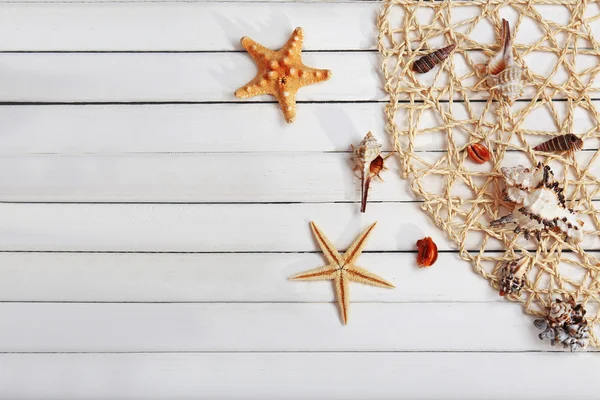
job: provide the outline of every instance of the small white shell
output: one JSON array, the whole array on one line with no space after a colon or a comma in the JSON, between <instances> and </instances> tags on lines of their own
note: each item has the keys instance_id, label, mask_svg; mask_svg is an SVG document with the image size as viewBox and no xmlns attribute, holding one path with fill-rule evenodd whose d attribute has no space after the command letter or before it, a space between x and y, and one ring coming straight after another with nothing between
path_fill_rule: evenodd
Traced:
<instances>
[{"instance_id":1,"label":"small white shell","mask_svg":"<svg viewBox=\"0 0 600 400\"><path fill-rule=\"evenodd\" d=\"M375 177L379 177L379 172L386 167L384 167L384 160L380 153L380 145L372 133L369 131L358 147L351 146L353 153L353 160L355 164L354 169L360 173L361 183L361 212L365 212L369 188L371 180ZM373 167L376 171L372 173L372 169Z\"/></svg>"},{"instance_id":2,"label":"small white shell","mask_svg":"<svg viewBox=\"0 0 600 400\"><path fill-rule=\"evenodd\" d=\"M523 91L523 79L525 75L524 69L517 65L514 59L512 36L509 24L507 20L503 19L502 32L502 41L500 51L490 59L486 67L486 80L491 92L496 92L502 97L511 105L513 104L516 99L522 95Z\"/></svg>"},{"instance_id":3,"label":"small white shell","mask_svg":"<svg viewBox=\"0 0 600 400\"><path fill-rule=\"evenodd\" d=\"M380 153L380 149L381 145L377 141L373 134L369 131L365 137L357 148L352 147L354 151L354 159L357 164L357 167L363 169L371 163Z\"/></svg>"}]
</instances>

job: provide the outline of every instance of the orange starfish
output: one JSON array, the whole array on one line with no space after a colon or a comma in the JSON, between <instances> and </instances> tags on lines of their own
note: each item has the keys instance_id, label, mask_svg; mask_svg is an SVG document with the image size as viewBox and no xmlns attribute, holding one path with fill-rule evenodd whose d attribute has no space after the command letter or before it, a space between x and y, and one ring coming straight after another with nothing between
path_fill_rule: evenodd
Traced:
<instances>
[{"instance_id":1,"label":"orange starfish","mask_svg":"<svg viewBox=\"0 0 600 400\"><path fill-rule=\"evenodd\" d=\"M394 288L394 285L386 281L382 278L366 270L355 265L355 262L360 255L366 243L367 238L375 226L376 222L369 226L351 245L346 251L343 256L339 254L332 244L313 222L311 222L311 227L316 240L329 264L323 267L307 271L290 277L291 280L333 280L341 316L344 325L347 325L349 302L349 281L357 282L370 285L388 288Z\"/></svg>"},{"instance_id":2,"label":"orange starfish","mask_svg":"<svg viewBox=\"0 0 600 400\"><path fill-rule=\"evenodd\" d=\"M287 122L290 123L294 121L296 114L296 94L301 87L329 79L332 71L309 68L301 62L301 52L303 37L303 28L296 28L289 40L281 50L275 51L266 48L247 37L241 38L241 43L257 64L259 70L255 78L235 92L235 96L239 98L247 98L259 95L268 94L276 97Z\"/></svg>"}]
</instances>

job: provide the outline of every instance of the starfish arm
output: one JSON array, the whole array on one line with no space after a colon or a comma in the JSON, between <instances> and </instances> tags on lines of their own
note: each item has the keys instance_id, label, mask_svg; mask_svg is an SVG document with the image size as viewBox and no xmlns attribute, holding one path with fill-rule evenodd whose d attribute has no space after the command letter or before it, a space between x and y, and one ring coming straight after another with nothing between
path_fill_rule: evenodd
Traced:
<instances>
[{"instance_id":1,"label":"starfish arm","mask_svg":"<svg viewBox=\"0 0 600 400\"><path fill-rule=\"evenodd\" d=\"M338 275L339 267L336 265L327 265L327 266L314 269L297 274L290 277L287 279L294 280L301 280L305 281L310 280L332 280Z\"/></svg>"},{"instance_id":2,"label":"starfish arm","mask_svg":"<svg viewBox=\"0 0 600 400\"><path fill-rule=\"evenodd\" d=\"M241 40L241 43L244 48L257 63L259 65L269 59L273 59L276 54L276 52L265 47L256 42L248 37L244 36Z\"/></svg>"},{"instance_id":3,"label":"starfish arm","mask_svg":"<svg viewBox=\"0 0 600 400\"><path fill-rule=\"evenodd\" d=\"M280 51L281 53L285 54L292 59L299 59L303 44L304 35L302 27L297 27L292 34L285 45Z\"/></svg>"},{"instance_id":4,"label":"starfish arm","mask_svg":"<svg viewBox=\"0 0 600 400\"><path fill-rule=\"evenodd\" d=\"M344 325L347 325L348 320L349 300L349 286L348 281L344 274L339 274L334 280L336 296L340 313L341 318Z\"/></svg>"},{"instance_id":5,"label":"starfish arm","mask_svg":"<svg viewBox=\"0 0 600 400\"><path fill-rule=\"evenodd\" d=\"M310 223L313 234L323 253L325 257L328 261L330 265L343 266L343 258L338 252L332 244L314 222Z\"/></svg>"},{"instance_id":6,"label":"starfish arm","mask_svg":"<svg viewBox=\"0 0 600 400\"><path fill-rule=\"evenodd\" d=\"M316 69L304 66L301 70L299 82L299 87L301 87L317 83L328 80L332 74L330 70L322 69Z\"/></svg>"},{"instance_id":7,"label":"starfish arm","mask_svg":"<svg viewBox=\"0 0 600 400\"><path fill-rule=\"evenodd\" d=\"M247 98L265 94L272 94L272 90L268 82L260 72L254 79L247 84L238 89L234 94L238 98Z\"/></svg>"},{"instance_id":8,"label":"starfish arm","mask_svg":"<svg viewBox=\"0 0 600 400\"><path fill-rule=\"evenodd\" d=\"M355 260L359 257L363 250L366 244L366 240L369 235L374 228L377 222L375 222L372 224L360 234L358 238L354 241L344 254L344 259L346 264L353 264Z\"/></svg>"},{"instance_id":9,"label":"starfish arm","mask_svg":"<svg viewBox=\"0 0 600 400\"><path fill-rule=\"evenodd\" d=\"M381 287L390 288L394 288L395 286L389 282L382 278L362 268L358 267L354 265L348 265L344 270L348 280L355 282Z\"/></svg>"},{"instance_id":10,"label":"starfish arm","mask_svg":"<svg viewBox=\"0 0 600 400\"><path fill-rule=\"evenodd\" d=\"M281 109L284 115L286 122L290 123L294 122L296 115L296 92L289 90L286 88L280 88L276 94L276 97L279 103Z\"/></svg>"}]
</instances>

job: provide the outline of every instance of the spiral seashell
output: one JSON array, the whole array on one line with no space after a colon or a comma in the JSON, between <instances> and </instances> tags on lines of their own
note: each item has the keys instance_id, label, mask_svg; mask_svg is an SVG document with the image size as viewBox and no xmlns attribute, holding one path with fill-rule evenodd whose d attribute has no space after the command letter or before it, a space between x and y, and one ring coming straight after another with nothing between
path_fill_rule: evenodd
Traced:
<instances>
[{"instance_id":1,"label":"spiral seashell","mask_svg":"<svg viewBox=\"0 0 600 400\"><path fill-rule=\"evenodd\" d=\"M500 296L503 296L511 294L519 295L523 287L526 285L527 279L525 275L528 267L528 258L524 256L505 263L505 264L501 271L500 288Z\"/></svg>"},{"instance_id":2,"label":"spiral seashell","mask_svg":"<svg viewBox=\"0 0 600 400\"><path fill-rule=\"evenodd\" d=\"M573 134L568 134L564 135L561 135L544 142L532 148L537 151L560 153L560 152L581 150L583 147L583 142L580 138Z\"/></svg>"},{"instance_id":3,"label":"spiral seashell","mask_svg":"<svg viewBox=\"0 0 600 400\"><path fill-rule=\"evenodd\" d=\"M539 329L543 329L543 330L547 329L548 325L547 321L544 319L538 319L534 320L534 325Z\"/></svg>"},{"instance_id":4,"label":"spiral seashell","mask_svg":"<svg viewBox=\"0 0 600 400\"><path fill-rule=\"evenodd\" d=\"M361 183L361 211L363 214L366 210L366 206L370 184L372 179L377 177L380 178L379 173L385 169L384 160L380 153L380 145L372 133L369 131L358 147L351 146L353 153L353 160L355 164L354 169L360 173Z\"/></svg>"},{"instance_id":5,"label":"spiral seashell","mask_svg":"<svg viewBox=\"0 0 600 400\"><path fill-rule=\"evenodd\" d=\"M490 59L486 67L486 76L485 80L490 88L490 92L496 92L510 105L514 104L517 98L520 97L523 91L523 79L525 75L524 69L517 65L514 59L512 37L509 24L507 20L502 20L501 44L499 52Z\"/></svg>"},{"instance_id":6,"label":"spiral seashell","mask_svg":"<svg viewBox=\"0 0 600 400\"><path fill-rule=\"evenodd\" d=\"M565 302L558 300L554 301L548 309L548 313L545 319L538 319L534 321L534 325L540 329L544 329L544 331L538 335L541 340L550 340L551 345L562 344L564 348L568 348L572 351L586 347L589 341L590 336L588 322L583 317L585 314L585 310L581 304L576 304L575 299L571 297Z\"/></svg>"},{"instance_id":7,"label":"spiral seashell","mask_svg":"<svg viewBox=\"0 0 600 400\"><path fill-rule=\"evenodd\" d=\"M411 66L411 70L418 73L427 73L432 69L439 63L446 59L452 52L456 48L456 44L453 44L437 50L416 60Z\"/></svg>"},{"instance_id":8,"label":"spiral seashell","mask_svg":"<svg viewBox=\"0 0 600 400\"><path fill-rule=\"evenodd\" d=\"M551 304L547 318L551 327L559 326L571 320L571 306L567 303L558 301Z\"/></svg>"},{"instance_id":9,"label":"spiral seashell","mask_svg":"<svg viewBox=\"0 0 600 400\"><path fill-rule=\"evenodd\" d=\"M523 233L527 240L533 235L540 241L542 233L555 232L574 242L579 242L583 240L583 232L581 228L584 222L577 220L575 210L567 208L563 189L555 179L549 166L538 164L532 171L521 166L502 169L506 186L505 189L506 199L515 203L515 207L512 213L490 223L492 227L501 227L508 224L515 224L514 233Z\"/></svg>"}]
</instances>

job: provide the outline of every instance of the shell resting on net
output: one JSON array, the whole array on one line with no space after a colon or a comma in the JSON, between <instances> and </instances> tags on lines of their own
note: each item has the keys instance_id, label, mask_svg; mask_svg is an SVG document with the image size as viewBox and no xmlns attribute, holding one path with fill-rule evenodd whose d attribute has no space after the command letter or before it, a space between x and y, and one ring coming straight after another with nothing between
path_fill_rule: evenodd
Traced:
<instances>
[{"instance_id":1,"label":"shell resting on net","mask_svg":"<svg viewBox=\"0 0 600 400\"><path fill-rule=\"evenodd\" d=\"M500 287L499 294L502 296L513 294L519 295L521 291L527 282L526 274L529 263L529 258L523 256L505 263L500 273Z\"/></svg>"},{"instance_id":2,"label":"shell resting on net","mask_svg":"<svg viewBox=\"0 0 600 400\"><path fill-rule=\"evenodd\" d=\"M542 319L536 319L533 324L539 329L544 331L538 335L541 340L550 340L552 345L561 344L572 351L586 347L590 338L588 322L584 317L586 312L581 304L576 304L575 300L571 297L566 302L558 299L553 302L548 309L546 317Z\"/></svg>"},{"instance_id":3,"label":"shell resting on net","mask_svg":"<svg viewBox=\"0 0 600 400\"><path fill-rule=\"evenodd\" d=\"M490 59L486 67L486 80L491 92L496 92L510 105L514 104L515 100L523 94L523 79L525 76L525 70L515 63L513 52L513 48L512 35L510 31L510 26L507 20L502 19L502 42L499 52Z\"/></svg>"},{"instance_id":4,"label":"shell resting on net","mask_svg":"<svg viewBox=\"0 0 600 400\"><path fill-rule=\"evenodd\" d=\"M583 140L577 136L573 134L567 134L563 135L557 136L538 145L533 148L534 150L539 151L559 153L560 152L581 150L583 147Z\"/></svg>"},{"instance_id":5,"label":"shell resting on net","mask_svg":"<svg viewBox=\"0 0 600 400\"><path fill-rule=\"evenodd\" d=\"M420 73L426 73L428 72L448 57L456 47L456 44L451 44L451 45L438 49L416 60L411 66L411 70Z\"/></svg>"},{"instance_id":6,"label":"shell resting on net","mask_svg":"<svg viewBox=\"0 0 600 400\"><path fill-rule=\"evenodd\" d=\"M577 220L575 211L566 207L563 190L555 180L552 172L549 166L544 166L540 163L532 170L521 166L501 169L504 178L506 199L516 204L512 213L490 223L492 227L501 227L508 224L516 224L515 233L523 233L527 240L532 234L540 241L541 234L551 231L561 234L574 242L580 242L583 238L582 226L583 222Z\"/></svg>"}]
</instances>

